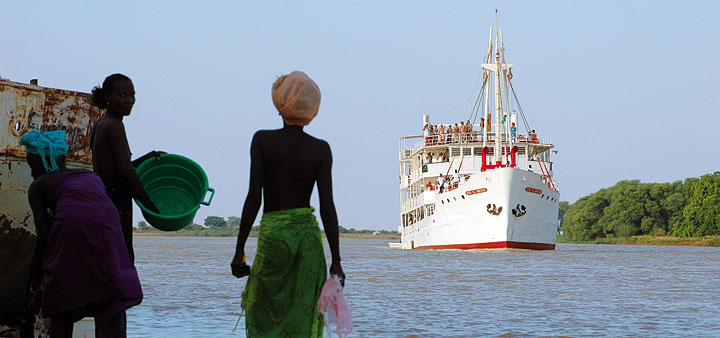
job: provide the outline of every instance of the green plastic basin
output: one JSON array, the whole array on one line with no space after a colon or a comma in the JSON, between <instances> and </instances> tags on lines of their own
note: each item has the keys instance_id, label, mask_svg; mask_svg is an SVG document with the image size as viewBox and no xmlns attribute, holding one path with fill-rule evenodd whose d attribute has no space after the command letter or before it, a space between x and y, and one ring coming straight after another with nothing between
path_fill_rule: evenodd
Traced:
<instances>
[{"instance_id":1,"label":"green plastic basin","mask_svg":"<svg viewBox=\"0 0 720 338\"><path fill-rule=\"evenodd\" d=\"M156 213L149 210L137 199L134 200L139 206L146 221L155 228L166 231L175 231L183 228L193 222L195 214L201 205L210 205L214 194L214 189L209 187L207 177L203 169L195 162L183 156L174 154L162 154L159 159L153 158L144 161L137 169L137 173L143 186L151 201L156 205L160 212ZM207 191L211 193L208 201L204 201Z\"/></svg>"}]
</instances>

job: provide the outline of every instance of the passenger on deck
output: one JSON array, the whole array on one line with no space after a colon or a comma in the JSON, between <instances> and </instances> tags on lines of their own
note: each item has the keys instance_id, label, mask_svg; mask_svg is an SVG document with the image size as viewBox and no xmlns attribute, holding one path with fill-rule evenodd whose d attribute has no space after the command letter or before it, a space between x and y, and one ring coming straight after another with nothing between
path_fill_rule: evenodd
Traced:
<instances>
[{"instance_id":1,"label":"passenger on deck","mask_svg":"<svg viewBox=\"0 0 720 338\"><path fill-rule=\"evenodd\" d=\"M467 142L468 137L467 132L467 128L464 121L461 121L460 130L461 138L461 142L465 143L466 142Z\"/></svg>"},{"instance_id":2,"label":"passenger on deck","mask_svg":"<svg viewBox=\"0 0 720 338\"><path fill-rule=\"evenodd\" d=\"M432 191L434 190L434 186L433 186L432 182L428 181L426 185L427 192L428 191Z\"/></svg>"},{"instance_id":3,"label":"passenger on deck","mask_svg":"<svg viewBox=\"0 0 720 338\"><path fill-rule=\"evenodd\" d=\"M470 121L471 120L467 120L466 125L466 132L468 136L468 140L471 141L472 141L476 140L475 136L476 136L473 132L473 127Z\"/></svg>"},{"instance_id":4,"label":"passenger on deck","mask_svg":"<svg viewBox=\"0 0 720 338\"><path fill-rule=\"evenodd\" d=\"M432 133L428 124L425 124L423 128L423 135L425 140L425 144L427 145L431 144L431 141Z\"/></svg>"},{"instance_id":5,"label":"passenger on deck","mask_svg":"<svg viewBox=\"0 0 720 338\"><path fill-rule=\"evenodd\" d=\"M20 141L25 147L33 181L27 191L37 233L37 239L31 281L34 290L42 284L41 311L44 317L51 318L49 337L72 337L74 323L89 314L95 318L95 336L100 337L126 337L126 315L125 310L140 303L143 296L137 272L128 254L118 211L106 193L102 180L95 173L82 169L71 170L65 167L65 155L68 149L65 139L65 131L53 131L44 133L33 130L21 137Z\"/></svg>"},{"instance_id":6,"label":"passenger on deck","mask_svg":"<svg viewBox=\"0 0 720 338\"><path fill-rule=\"evenodd\" d=\"M530 134L530 139L532 143L538 143L538 138L536 133L535 130L532 130Z\"/></svg>"},{"instance_id":7,"label":"passenger on deck","mask_svg":"<svg viewBox=\"0 0 720 338\"><path fill-rule=\"evenodd\" d=\"M512 122L511 125L511 133L512 141L515 142L517 141L517 130L516 126L514 122Z\"/></svg>"},{"instance_id":8,"label":"passenger on deck","mask_svg":"<svg viewBox=\"0 0 720 338\"><path fill-rule=\"evenodd\" d=\"M444 126L442 125L438 125L438 133L437 131L438 139L438 144L444 144L445 142L445 133Z\"/></svg>"},{"instance_id":9,"label":"passenger on deck","mask_svg":"<svg viewBox=\"0 0 720 338\"><path fill-rule=\"evenodd\" d=\"M460 129L457 123L455 123L453 130L453 139L454 143L459 143L460 141Z\"/></svg>"},{"instance_id":10,"label":"passenger on deck","mask_svg":"<svg viewBox=\"0 0 720 338\"><path fill-rule=\"evenodd\" d=\"M481 138L482 138L485 128L485 119L481 117L480 120L479 124L479 128L478 132L481 136Z\"/></svg>"},{"instance_id":11,"label":"passenger on deck","mask_svg":"<svg viewBox=\"0 0 720 338\"><path fill-rule=\"evenodd\" d=\"M282 337L286 336L323 337L323 320L317 306L323 283L327 280L326 259L322 242L322 234L310 203L313 188L317 184L321 216L332 259L329 270L330 274L338 276L344 285L345 276L341 264L338 233L338 220L333 198L331 169L332 155L329 144L306 133L303 129L318 113L321 96L318 86L304 73L295 71L276 80L272 87L272 99L283 120L283 128L274 130L259 130L253 137L250 149L250 184L243 208L235 255L231 264L232 274L238 278L250 275L242 295L241 306L245 311L247 337ZM245 244L262 202L264 207L254 260L251 268L245 262Z\"/></svg>"}]
</instances>

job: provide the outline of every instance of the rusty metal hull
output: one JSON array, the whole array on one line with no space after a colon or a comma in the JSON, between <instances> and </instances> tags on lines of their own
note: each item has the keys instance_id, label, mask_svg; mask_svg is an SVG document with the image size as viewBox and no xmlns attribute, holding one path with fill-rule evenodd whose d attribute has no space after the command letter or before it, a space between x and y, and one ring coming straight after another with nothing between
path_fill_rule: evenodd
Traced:
<instances>
[{"instance_id":1,"label":"rusty metal hull","mask_svg":"<svg viewBox=\"0 0 720 338\"><path fill-rule=\"evenodd\" d=\"M25 161L25 150L19 143L19 137L33 128L42 131L65 130L69 149L66 160L69 167L92 169L90 138L93 125L101 116L101 111L93 106L90 94L43 87L0 79L0 323L9 323L19 319L25 305L30 262L33 256L36 238L35 228L27 197L27 189L32 180L29 168Z\"/></svg>"}]
</instances>

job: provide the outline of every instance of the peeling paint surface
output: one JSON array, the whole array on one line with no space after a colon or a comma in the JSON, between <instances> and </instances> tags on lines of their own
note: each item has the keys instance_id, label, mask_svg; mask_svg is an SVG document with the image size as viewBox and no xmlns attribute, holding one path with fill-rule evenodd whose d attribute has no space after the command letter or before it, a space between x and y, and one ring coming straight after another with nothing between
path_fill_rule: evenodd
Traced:
<instances>
[{"instance_id":1,"label":"peeling paint surface","mask_svg":"<svg viewBox=\"0 0 720 338\"><path fill-rule=\"evenodd\" d=\"M67 134L67 141L70 149L66 157L68 161L91 163L90 135L93 125L101 116L101 111L93 106L90 94L69 91L22 84L4 80L0 80L0 143L0 155L11 155L24 158L25 154L24 149L18 142L20 136L32 129L37 129L43 132L55 130L65 130Z\"/></svg>"},{"instance_id":2,"label":"peeling paint surface","mask_svg":"<svg viewBox=\"0 0 720 338\"><path fill-rule=\"evenodd\" d=\"M27 189L32 181L29 167L25 161L26 154L23 146L18 143L21 135L35 128L41 131L65 130L69 149L66 159L67 167L92 169L92 157L90 145L91 132L95 122L101 117L101 111L93 105L89 94L19 83L0 79L0 322L17 319L24 306L29 267L36 240L35 228L27 197Z\"/></svg>"}]
</instances>

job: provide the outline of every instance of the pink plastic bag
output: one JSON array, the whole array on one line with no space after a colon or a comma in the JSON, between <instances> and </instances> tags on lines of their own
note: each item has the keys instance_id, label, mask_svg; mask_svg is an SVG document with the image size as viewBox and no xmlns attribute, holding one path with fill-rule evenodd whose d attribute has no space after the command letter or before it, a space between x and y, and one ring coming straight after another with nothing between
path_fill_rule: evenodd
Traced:
<instances>
[{"instance_id":1,"label":"pink plastic bag","mask_svg":"<svg viewBox=\"0 0 720 338\"><path fill-rule=\"evenodd\" d=\"M322 289L320 297L317 304L319 312L323 314L326 327L331 328L331 325L337 327L337 333L339 337L345 337L352 331L353 327L350 312L343 293L343 288L337 276L335 276L325 282Z\"/></svg>"}]
</instances>

